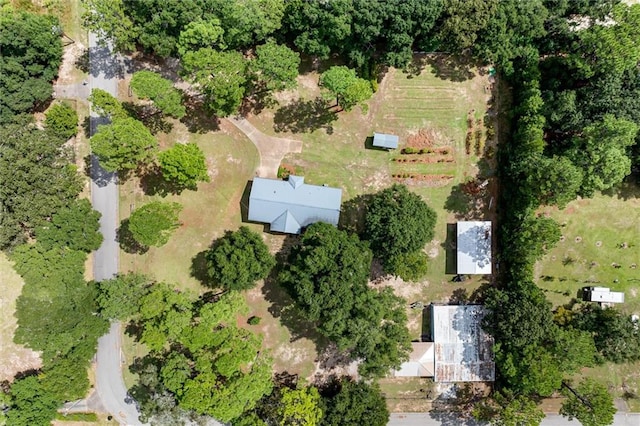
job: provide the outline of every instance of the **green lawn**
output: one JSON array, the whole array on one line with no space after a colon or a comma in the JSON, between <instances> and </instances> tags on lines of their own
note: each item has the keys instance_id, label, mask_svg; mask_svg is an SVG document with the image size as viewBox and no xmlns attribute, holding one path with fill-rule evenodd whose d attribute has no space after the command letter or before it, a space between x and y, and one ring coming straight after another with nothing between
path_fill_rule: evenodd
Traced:
<instances>
[{"instance_id":1,"label":"green lawn","mask_svg":"<svg viewBox=\"0 0 640 426\"><path fill-rule=\"evenodd\" d=\"M483 89L485 78L479 76L464 82L443 81L426 68L420 75L411 78L396 69L390 72L371 101L368 112L364 115L358 108L350 112L341 112L334 121L328 120L321 126L314 126L312 117L303 117L306 128L299 132L276 130L274 122L284 123L277 106L249 119L253 124L267 134L295 139L303 141L303 152L285 158L284 163L292 165L311 183L342 187L343 202L362 194L375 192L394 183L391 174L404 170L417 173L455 176L446 186L435 187L420 183L410 184L438 213L435 240L425 248L432 259L429 274L424 281L417 283L397 283L395 290L409 301L445 301L459 285L453 285L445 272L445 242L448 224L455 222L455 214L444 207L455 185L477 174L477 157L465 155L464 138L467 114L474 109L478 118L484 115L488 98ZM198 192L188 191L165 199L182 203L185 207L180 217L183 224L164 247L152 248L143 255L121 254L121 270L135 270L198 292L206 290L189 274L192 258L207 248L213 239L241 225L240 200L248 180L252 178L258 161L257 152L248 139L234 129L223 125L223 130L204 134L190 134L182 124L176 123L170 135L159 135L161 148L167 148L176 141L194 140L205 150L213 175L211 184L200 184ZM283 307L290 303L288 296L274 283L268 282L247 293L251 314L262 317L260 325L247 327L264 334L264 346L274 355L276 372L286 370L309 379L317 371L315 342L319 340L301 321L298 328L295 315ZM399 164L392 161L400 153L366 149L365 143L375 130L400 135L403 146L407 137L422 128L434 129L440 135L439 144L451 147L455 163L436 164ZM130 210L158 197L145 195L135 179L122 186L120 212L123 219L129 216ZM318 94L317 75L311 73L300 77L303 96L312 101ZM417 338L421 335L422 324L420 312L409 311L411 332ZM262 234L274 253L278 251L283 243L292 241L281 236ZM480 277L463 284L468 294L483 281ZM128 358L135 356L136 349L128 342L126 351ZM260 233L264 227L257 225L248 225ZM327 114L326 107L322 106L319 114ZM295 107L288 112L297 113Z\"/></svg>"},{"instance_id":2,"label":"green lawn","mask_svg":"<svg viewBox=\"0 0 640 426\"><path fill-rule=\"evenodd\" d=\"M571 297L575 297L582 287L592 285L608 287L615 291L625 291L625 303L618 307L628 313L640 313L640 255L640 198L633 196L625 200L615 196L597 195L593 198L573 201L563 211L553 208L544 208L543 212L555 219L562 225L562 240L537 264L536 273L538 286L547 291L547 297L556 305L567 303ZM631 188L632 192L640 193L640 189ZM632 264L637 264L635 270Z\"/></svg>"}]
</instances>

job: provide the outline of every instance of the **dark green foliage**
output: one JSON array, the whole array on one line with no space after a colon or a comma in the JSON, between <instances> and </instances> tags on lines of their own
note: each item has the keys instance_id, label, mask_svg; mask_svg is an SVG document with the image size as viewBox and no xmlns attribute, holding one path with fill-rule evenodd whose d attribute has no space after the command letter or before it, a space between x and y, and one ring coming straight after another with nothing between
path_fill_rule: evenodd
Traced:
<instances>
[{"instance_id":1,"label":"dark green foliage","mask_svg":"<svg viewBox=\"0 0 640 426\"><path fill-rule=\"evenodd\" d=\"M196 190L198 182L209 182L210 180L207 170L206 159L201 149L194 143L181 144L177 143L173 147L166 151L159 153L158 158L160 169L163 179L178 189L189 189Z\"/></svg>"},{"instance_id":2,"label":"dark green foliage","mask_svg":"<svg viewBox=\"0 0 640 426\"><path fill-rule=\"evenodd\" d=\"M55 416L56 411L62 401L58 400L52 395L44 389L40 379L36 376L27 376L14 382L11 387L11 395L12 399L9 410L7 413L7 424L17 426L49 426L52 420Z\"/></svg>"},{"instance_id":3,"label":"dark green foliage","mask_svg":"<svg viewBox=\"0 0 640 426\"><path fill-rule=\"evenodd\" d=\"M528 164L522 164L523 167L530 167L527 172L529 180L526 185L536 192L539 204L544 205L556 205L561 209L565 207L569 202L574 200L582 184L583 178L583 172L570 161L567 157L559 156L555 156L550 158L539 155L536 155L526 160Z\"/></svg>"},{"instance_id":4,"label":"dark green foliage","mask_svg":"<svg viewBox=\"0 0 640 426\"><path fill-rule=\"evenodd\" d=\"M48 250L38 244L18 246L12 253L16 271L22 276L25 282L22 293L17 301L16 319L19 321L14 340L35 350L43 351L42 359L46 366L50 360L66 356L73 351L80 359L88 360L94 353L98 337L106 331L106 322L95 315L97 308L95 301L96 292L94 287L86 283L83 278L84 264L86 257L85 253L58 247Z\"/></svg>"},{"instance_id":5,"label":"dark green foliage","mask_svg":"<svg viewBox=\"0 0 640 426\"><path fill-rule=\"evenodd\" d=\"M562 380L562 372L558 363L544 346L540 346L533 343L517 351L503 350L499 344L494 347L496 363L499 367L500 374L507 387L515 392L527 395L538 395L544 397L552 396L553 392L560 388Z\"/></svg>"},{"instance_id":6,"label":"dark green foliage","mask_svg":"<svg viewBox=\"0 0 640 426\"><path fill-rule=\"evenodd\" d=\"M106 170L114 172L119 171L125 173L151 161L157 148L157 142L148 129L141 122L130 117L113 119L112 124L98 126L98 130L91 139L91 148L94 154L99 158L101 166Z\"/></svg>"},{"instance_id":7,"label":"dark green foliage","mask_svg":"<svg viewBox=\"0 0 640 426\"><path fill-rule=\"evenodd\" d=\"M139 324L141 331L139 339L151 349L151 353L143 359L137 371L140 375L140 383L130 392L141 404L145 418L174 412L176 407L202 415L212 416L222 421L229 422L255 407L256 403L272 390L271 371L271 361L261 348L261 338L235 325L239 313L246 314L247 306L242 296L236 292L227 293L214 301L194 303L190 296L177 292L163 284L155 284L149 293L141 298Z\"/></svg>"},{"instance_id":8,"label":"dark green foliage","mask_svg":"<svg viewBox=\"0 0 640 426\"><path fill-rule=\"evenodd\" d=\"M562 392L567 398L563 403L559 413L567 417L571 420L576 419L584 426L604 426L613 424L614 420L614 415L617 411L612 397L605 386L589 378L584 378L574 389L566 384Z\"/></svg>"},{"instance_id":9,"label":"dark green foliage","mask_svg":"<svg viewBox=\"0 0 640 426\"><path fill-rule=\"evenodd\" d=\"M46 113L45 125L48 131L53 132L56 136L66 140L77 134L78 130L78 116L75 110L66 103L55 103Z\"/></svg>"},{"instance_id":10,"label":"dark green foliage","mask_svg":"<svg viewBox=\"0 0 640 426\"><path fill-rule=\"evenodd\" d=\"M120 101L104 90L95 88L92 91L88 99L92 105L92 110L101 116L108 117L113 120L121 118L125 118L129 117L128 113L123 107Z\"/></svg>"},{"instance_id":11,"label":"dark green foliage","mask_svg":"<svg viewBox=\"0 0 640 426\"><path fill-rule=\"evenodd\" d=\"M171 202L162 202L156 201L147 204L135 210L129 218L129 224L128 228L135 240L144 246L161 246L167 243L173 231L179 227L180 223L178 217L182 207L179 203Z\"/></svg>"},{"instance_id":12,"label":"dark green foliage","mask_svg":"<svg viewBox=\"0 0 640 426\"><path fill-rule=\"evenodd\" d=\"M297 83L296 78L298 75L298 68L300 64L300 55L284 45L280 45L270 39L267 43L256 48L256 59L250 63L250 68L255 74L255 79L259 88L263 87L267 90L282 90L295 88Z\"/></svg>"},{"instance_id":13,"label":"dark green foliage","mask_svg":"<svg viewBox=\"0 0 640 426\"><path fill-rule=\"evenodd\" d=\"M127 52L135 50L135 40L139 30L134 25L125 7L125 1L121 0L81 0L83 5L83 26L88 29L96 33L100 36L100 42L103 43L107 40L111 41L116 50L122 52Z\"/></svg>"},{"instance_id":14,"label":"dark green foliage","mask_svg":"<svg viewBox=\"0 0 640 426\"><path fill-rule=\"evenodd\" d=\"M475 419L480 421L489 422L494 426L530 426L539 425L545 416L544 412L539 408L535 400L531 399L524 395L515 395L508 390L503 392L497 392L493 394L491 399L486 399L477 404L474 408L472 414Z\"/></svg>"},{"instance_id":15,"label":"dark green foliage","mask_svg":"<svg viewBox=\"0 0 640 426\"><path fill-rule=\"evenodd\" d=\"M102 235L99 231L99 221L101 214L93 209L90 202L86 199L81 199L75 201L67 207L61 209L53 215L50 222L46 225L36 229L36 237L38 242L45 248L50 249L57 247L66 247L72 250L90 252L99 248L103 239Z\"/></svg>"},{"instance_id":16,"label":"dark green foliage","mask_svg":"<svg viewBox=\"0 0 640 426\"><path fill-rule=\"evenodd\" d=\"M436 220L436 213L423 201L421 197L411 192L403 185L396 184L391 187L381 191L373 195L367 207L366 220L366 229L365 234L371 242L371 247L377 257L387 262L397 256L403 255L421 250L433 237Z\"/></svg>"},{"instance_id":17,"label":"dark green foliage","mask_svg":"<svg viewBox=\"0 0 640 426\"><path fill-rule=\"evenodd\" d=\"M109 320L119 320L124 321L136 315L140 310L140 301L149 291L152 283L150 279L141 274L131 273L124 275L119 275L115 278L102 281L97 284L99 290L96 300L102 317Z\"/></svg>"},{"instance_id":18,"label":"dark green foliage","mask_svg":"<svg viewBox=\"0 0 640 426\"><path fill-rule=\"evenodd\" d=\"M71 202L81 190L82 186L75 167L70 164L71 158L69 152L62 147L64 141L47 132L39 130L26 119L0 128L0 184L2 189L0 193L0 248L5 248L25 240L25 238L32 235L34 228L48 224L47 220L56 212Z\"/></svg>"},{"instance_id":19,"label":"dark green foliage","mask_svg":"<svg viewBox=\"0 0 640 426\"><path fill-rule=\"evenodd\" d=\"M367 100L373 95L373 91L369 82L356 76L355 70L342 66L333 66L321 75L319 83L328 93L328 98L335 98L337 104L347 111Z\"/></svg>"},{"instance_id":20,"label":"dark green foliage","mask_svg":"<svg viewBox=\"0 0 640 426\"><path fill-rule=\"evenodd\" d=\"M574 313L571 325L576 328L593 334L596 348L606 360L619 363L636 361L640 359L640 331L635 323L631 321L630 317L613 308L607 308L603 309L593 304L584 304L580 310Z\"/></svg>"},{"instance_id":21,"label":"dark green foliage","mask_svg":"<svg viewBox=\"0 0 640 426\"><path fill-rule=\"evenodd\" d=\"M423 251L416 251L410 253L397 255L385 262L385 269L390 273L399 276L405 281L412 281L416 282L422 279L428 271L427 256Z\"/></svg>"},{"instance_id":22,"label":"dark green foliage","mask_svg":"<svg viewBox=\"0 0 640 426\"><path fill-rule=\"evenodd\" d=\"M245 92L246 76L246 63L241 53L237 52L219 52L209 48L203 48L193 52L187 52L183 58L183 75L190 81L195 84L205 97L205 104L208 109L221 117L229 116L237 112L241 104Z\"/></svg>"},{"instance_id":23,"label":"dark green foliage","mask_svg":"<svg viewBox=\"0 0 640 426\"><path fill-rule=\"evenodd\" d=\"M208 273L214 285L219 286L227 290L235 290L239 291L251 289L255 286L257 281L266 278L271 270L275 265L275 260L260 235L243 226L234 232L227 231L223 237L215 241L212 247L206 254Z\"/></svg>"},{"instance_id":24,"label":"dark green foliage","mask_svg":"<svg viewBox=\"0 0 640 426\"><path fill-rule=\"evenodd\" d=\"M261 320L261 317L257 316L251 316L247 321L248 324L251 325L256 325L260 324Z\"/></svg>"},{"instance_id":25,"label":"dark green foliage","mask_svg":"<svg viewBox=\"0 0 640 426\"><path fill-rule=\"evenodd\" d=\"M134 73L130 83L132 91L141 99L149 100L153 101L155 107L159 109L162 113L179 119L185 115L186 111L184 105L182 105L182 96L179 90L173 87L173 83L169 80L154 72L144 70Z\"/></svg>"},{"instance_id":26,"label":"dark green foliage","mask_svg":"<svg viewBox=\"0 0 640 426\"><path fill-rule=\"evenodd\" d=\"M308 227L299 244L292 249L288 262L279 275L280 282L290 293L305 317L316 324L318 331L336 343L341 350L350 350L352 357L364 359L360 367L360 373L366 376L382 376L391 368L397 368L406 357L410 349L410 339L406 326L407 319L403 299L396 297L389 288L378 292L367 287L372 255L366 244L356 238L325 223L316 223Z\"/></svg>"},{"instance_id":27,"label":"dark green foliage","mask_svg":"<svg viewBox=\"0 0 640 426\"><path fill-rule=\"evenodd\" d=\"M4 8L0 13L0 50L1 54L0 67L0 123L8 123L15 115L31 111L34 107L42 104L50 98L52 93L52 81L56 78L62 57L62 46L60 36L60 25L58 19L49 15L41 15Z\"/></svg>"},{"instance_id":28,"label":"dark green foliage","mask_svg":"<svg viewBox=\"0 0 640 426\"><path fill-rule=\"evenodd\" d=\"M362 381L355 382L348 378L344 378L341 382L336 383L335 392L323 391L323 408L324 414L321 425L326 426L359 426L365 424L369 426L383 426L388 424L389 414L384 396L377 384L368 384Z\"/></svg>"}]
</instances>

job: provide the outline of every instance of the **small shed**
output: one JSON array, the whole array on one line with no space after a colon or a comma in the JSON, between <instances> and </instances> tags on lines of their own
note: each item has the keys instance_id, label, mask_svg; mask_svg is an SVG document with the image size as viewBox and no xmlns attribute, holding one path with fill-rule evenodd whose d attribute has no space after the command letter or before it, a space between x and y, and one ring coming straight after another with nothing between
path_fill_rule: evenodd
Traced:
<instances>
[{"instance_id":1,"label":"small shed","mask_svg":"<svg viewBox=\"0 0 640 426\"><path fill-rule=\"evenodd\" d=\"M395 135L386 134L380 133L374 133L373 142L373 146L376 147L390 149L397 149L398 147L399 137Z\"/></svg>"},{"instance_id":2,"label":"small shed","mask_svg":"<svg viewBox=\"0 0 640 426\"><path fill-rule=\"evenodd\" d=\"M491 246L491 221L461 221L457 223L457 274L492 274Z\"/></svg>"}]
</instances>

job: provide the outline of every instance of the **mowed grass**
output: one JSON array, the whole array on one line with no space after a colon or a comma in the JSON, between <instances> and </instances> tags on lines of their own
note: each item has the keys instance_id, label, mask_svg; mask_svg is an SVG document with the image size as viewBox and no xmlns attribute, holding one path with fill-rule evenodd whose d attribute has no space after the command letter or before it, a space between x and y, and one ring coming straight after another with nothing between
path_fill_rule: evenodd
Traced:
<instances>
[{"instance_id":1,"label":"mowed grass","mask_svg":"<svg viewBox=\"0 0 640 426\"><path fill-rule=\"evenodd\" d=\"M597 195L592 198L573 201L563 210L546 207L541 210L562 224L563 241L545 255L536 268L537 285L545 291L548 299L556 306L568 303L573 298L578 296L584 286L601 286L625 292L625 302L615 307L628 314L640 314L640 298L638 294L640 285L640 240L640 188L627 184L623 191L625 198L621 198L617 195ZM640 411L640 362L626 364L607 363L595 368L583 369L582 375L591 377L606 385L615 397L625 399L631 411ZM631 267L634 263L638 265L635 270ZM615 268L615 263L621 267Z\"/></svg>"},{"instance_id":2,"label":"mowed grass","mask_svg":"<svg viewBox=\"0 0 640 426\"><path fill-rule=\"evenodd\" d=\"M241 134L230 129L229 133L221 132L198 134L189 134L181 123L175 121L174 128L170 134L159 135L162 150L166 149L177 140L195 142L205 153L211 182L199 184L197 191L187 190L178 195L170 195L165 197L145 195L138 179L131 179L121 186L120 217L126 219L132 210L154 200L180 203L183 207L179 217L182 224L173 234L166 245L158 248L153 246L145 254L129 254L121 251L121 271L131 270L150 275L158 280L168 282L183 290L189 290L199 293L205 290L199 281L191 275L192 259L199 253L207 249L215 238L222 236L225 230L236 230L241 224L240 201L246 185L252 177L258 161L258 154L253 144ZM255 230L262 230L260 225L248 225Z\"/></svg>"},{"instance_id":3,"label":"mowed grass","mask_svg":"<svg viewBox=\"0 0 640 426\"><path fill-rule=\"evenodd\" d=\"M460 288L470 294L483 282L482 276L459 284L449 282L452 276L446 274L445 239L452 237L447 234L447 225L457 222L454 213L446 209L445 205L455 185L477 175L477 156L465 154L464 140L469 112L476 118L484 117L490 95L484 91L488 81L480 74L469 80L458 82L438 78L431 67L427 66L419 76L409 76L399 70L391 69L381 83L378 91L368 103L369 107L365 114L358 107L349 112L339 112L337 121L308 133L275 132L274 119L277 115L277 107L250 118L251 123L267 134L303 140L303 153L289 155L284 162L295 167L298 173L304 175L307 182L343 188L343 202L362 194L373 193L395 183L391 175L395 173L415 173L453 176L444 186L431 186L414 182L409 184L410 189L420 195L438 214L434 240L424 248L430 257L429 272L423 281L416 283L404 283L398 280L392 282L397 293L406 298L409 303L418 300L425 302L446 302L454 290ZM433 130L438 136L438 145L451 147L455 162L430 164L396 163L392 159L401 156L399 152L367 149L364 142L376 132L396 134L400 137L400 147L405 146L410 135L417 133L421 129ZM312 99L320 94L319 89L309 90L319 76L312 73L299 79L305 99ZM422 331L421 310L408 310L410 330L415 339L419 338ZM486 212L474 219L485 219ZM297 99L291 96L286 100Z\"/></svg>"},{"instance_id":4,"label":"mowed grass","mask_svg":"<svg viewBox=\"0 0 640 426\"><path fill-rule=\"evenodd\" d=\"M562 225L562 239L538 264L536 269L537 285L547 291L547 297L556 305L567 303L585 286L597 286L608 287L615 291L625 291L625 303L617 307L627 313L640 313L640 215L640 198L634 197L624 199L607 195L597 195L592 198L573 201L563 210L547 207L542 210ZM640 193L640 188L633 188L634 193Z\"/></svg>"},{"instance_id":5,"label":"mowed grass","mask_svg":"<svg viewBox=\"0 0 640 426\"><path fill-rule=\"evenodd\" d=\"M21 292L24 283L22 279L13 268L13 264L7 257L5 253L0 252L0 282L2 286L2 294L0 297L0 381L7 380L12 381L16 373L33 368L40 368L40 362L39 355L35 352L21 345L15 344L13 341L14 334L17 327L17 320L14 315L16 308L16 301Z\"/></svg>"}]
</instances>

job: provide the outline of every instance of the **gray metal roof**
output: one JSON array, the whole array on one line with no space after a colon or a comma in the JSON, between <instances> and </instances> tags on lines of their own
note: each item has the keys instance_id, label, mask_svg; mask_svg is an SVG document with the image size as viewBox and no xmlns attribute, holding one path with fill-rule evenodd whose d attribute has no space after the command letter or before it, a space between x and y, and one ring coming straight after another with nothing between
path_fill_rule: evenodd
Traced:
<instances>
[{"instance_id":1,"label":"gray metal roof","mask_svg":"<svg viewBox=\"0 0 640 426\"><path fill-rule=\"evenodd\" d=\"M441 382L493 381L495 377L495 364L492 351L493 341L492 337L481 328L481 322L487 312L482 305L449 305L445 306L431 305L432 323L432 334L434 342L434 355L435 367L434 382Z\"/></svg>"},{"instance_id":2,"label":"gray metal roof","mask_svg":"<svg viewBox=\"0 0 640 426\"><path fill-rule=\"evenodd\" d=\"M252 221L269 223L271 231L298 234L304 226L317 222L325 222L336 226L339 219L342 189L306 184L303 177L297 176L290 176L288 181L260 178L254 178L250 194L248 219Z\"/></svg>"},{"instance_id":3,"label":"gray metal roof","mask_svg":"<svg viewBox=\"0 0 640 426\"><path fill-rule=\"evenodd\" d=\"M399 137L395 135L386 134L380 133L374 133L373 146L378 147L382 147L392 149L398 148Z\"/></svg>"},{"instance_id":4,"label":"gray metal roof","mask_svg":"<svg viewBox=\"0 0 640 426\"><path fill-rule=\"evenodd\" d=\"M491 221L462 221L457 223L457 274L492 274L491 246Z\"/></svg>"}]
</instances>

